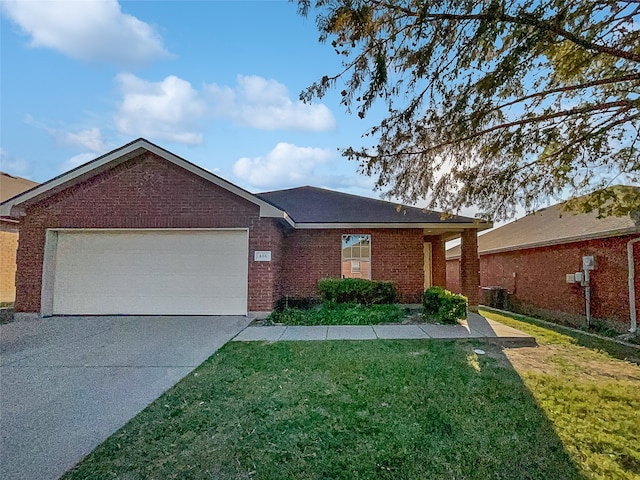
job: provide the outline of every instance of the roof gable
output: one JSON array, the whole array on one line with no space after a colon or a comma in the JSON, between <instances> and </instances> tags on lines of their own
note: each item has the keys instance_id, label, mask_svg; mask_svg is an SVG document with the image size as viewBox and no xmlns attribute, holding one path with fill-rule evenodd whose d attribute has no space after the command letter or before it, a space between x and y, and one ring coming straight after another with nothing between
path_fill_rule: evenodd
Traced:
<instances>
[{"instance_id":1,"label":"roof gable","mask_svg":"<svg viewBox=\"0 0 640 480\"><path fill-rule=\"evenodd\" d=\"M23 193L17 195L0 204L0 216L14 216L20 213L20 205L27 201L43 199L90 177L110 166L121 163L146 151L153 153L159 157L209 181L214 184L260 207L260 216L265 217L287 218L286 213L273 205L259 198L247 191L188 161L144 139L140 138L134 141L67 172Z\"/></svg>"}]
</instances>

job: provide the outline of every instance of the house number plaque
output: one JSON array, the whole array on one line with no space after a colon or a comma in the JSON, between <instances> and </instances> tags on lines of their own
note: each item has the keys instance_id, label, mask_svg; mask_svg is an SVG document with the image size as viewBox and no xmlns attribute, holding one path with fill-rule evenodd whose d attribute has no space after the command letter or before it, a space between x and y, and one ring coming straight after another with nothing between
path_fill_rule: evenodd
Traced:
<instances>
[{"instance_id":1,"label":"house number plaque","mask_svg":"<svg viewBox=\"0 0 640 480\"><path fill-rule=\"evenodd\" d=\"M254 254L254 260L258 262L270 262L271 260L271 251L255 251Z\"/></svg>"}]
</instances>

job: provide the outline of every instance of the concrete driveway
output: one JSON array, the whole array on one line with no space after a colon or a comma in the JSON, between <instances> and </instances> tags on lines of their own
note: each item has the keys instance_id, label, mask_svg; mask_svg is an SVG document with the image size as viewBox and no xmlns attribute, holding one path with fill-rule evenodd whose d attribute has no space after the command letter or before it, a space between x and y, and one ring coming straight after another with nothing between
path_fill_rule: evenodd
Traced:
<instances>
[{"instance_id":1,"label":"concrete driveway","mask_svg":"<svg viewBox=\"0 0 640 480\"><path fill-rule=\"evenodd\" d=\"M45 319L19 321L0 326L0 470L3 479L56 479L110 435L247 326L249 319L242 317L187 317L106 316L102 317L53 317Z\"/></svg>"}]
</instances>

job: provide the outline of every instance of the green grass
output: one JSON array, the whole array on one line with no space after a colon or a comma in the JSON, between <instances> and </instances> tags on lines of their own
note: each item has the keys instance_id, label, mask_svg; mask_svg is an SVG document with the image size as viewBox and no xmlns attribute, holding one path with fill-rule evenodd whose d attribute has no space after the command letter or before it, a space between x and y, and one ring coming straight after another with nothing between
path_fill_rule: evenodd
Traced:
<instances>
[{"instance_id":1,"label":"green grass","mask_svg":"<svg viewBox=\"0 0 640 480\"><path fill-rule=\"evenodd\" d=\"M607 353L583 347L572 337L509 317L484 312L487 316L534 334L540 347L503 350L495 345L481 345L487 355L475 355L476 343L465 341L406 341L230 343L101 445L63 478L112 479L347 479L640 479L640 366L612 358Z\"/></svg>"},{"instance_id":2,"label":"green grass","mask_svg":"<svg viewBox=\"0 0 640 480\"><path fill-rule=\"evenodd\" d=\"M406 312L394 304L386 304L366 306L357 304L341 303L337 304L325 303L318 308L304 309L286 308L282 311L272 313L268 320L273 323L280 323L288 325L370 325L399 322L406 316Z\"/></svg>"},{"instance_id":3,"label":"green grass","mask_svg":"<svg viewBox=\"0 0 640 480\"><path fill-rule=\"evenodd\" d=\"M508 315L482 310L482 314L486 317L514 327L533 335L540 346L534 349L507 350L507 355L538 403L544 410L565 447L587 478L616 479L640 479L640 367L617 358L632 358L636 361L640 354L638 349L617 344L611 340L599 339L571 329L549 329L541 326L539 321L527 317Z\"/></svg>"},{"instance_id":4,"label":"green grass","mask_svg":"<svg viewBox=\"0 0 640 480\"><path fill-rule=\"evenodd\" d=\"M616 358L631 361L635 363L640 363L640 349L617 342L613 339L594 336L577 329L551 323L523 315L483 307L479 309L482 315L518 329L535 337L544 343L554 343L566 345L578 345L606 353Z\"/></svg>"},{"instance_id":5,"label":"green grass","mask_svg":"<svg viewBox=\"0 0 640 480\"><path fill-rule=\"evenodd\" d=\"M566 479L581 478L543 413L516 373L491 356L477 357L470 343L416 341L379 341L371 342L285 342L270 344L229 344L93 452L64 478L110 478L327 479Z\"/></svg>"}]
</instances>

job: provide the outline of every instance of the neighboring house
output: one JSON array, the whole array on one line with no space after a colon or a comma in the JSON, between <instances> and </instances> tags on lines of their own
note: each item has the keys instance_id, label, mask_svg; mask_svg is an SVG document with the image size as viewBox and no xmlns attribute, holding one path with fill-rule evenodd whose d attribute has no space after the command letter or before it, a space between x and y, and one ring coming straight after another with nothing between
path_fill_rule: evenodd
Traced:
<instances>
[{"instance_id":1,"label":"neighboring house","mask_svg":"<svg viewBox=\"0 0 640 480\"><path fill-rule=\"evenodd\" d=\"M14 301L15 295L16 253L18 246L18 222L14 219L0 217L0 303L10 303ZM0 202L7 200L37 185L37 183L20 177L13 176L0 171Z\"/></svg>"},{"instance_id":2,"label":"neighboring house","mask_svg":"<svg viewBox=\"0 0 640 480\"><path fill-rule=\"evenodd\" d=\"M640 238L640 230L630 216L597 218L597 212L577 214L563 211L561 204L546 208L478 236L481 286L485 287L500 286L508 292L512 309L578 324L586 319L585 288L578 283L567 283L567 276L583 270L583 256L594 256L596 269L591 272L591 317L606 321L612 327L622 332L630 327L629 274L628 245L630 240ZM454 291L459 291L458 275L460 247L447 249L447 287ZM635 295L640 305L640 242L630 244L635 272Z\"/></svg>"},{"instance_id":3,"label":"neighboring house","mask_svg":"<svg viewBox=\"0 0 640 480\"><path fill-rule=\"evenodd\" d=\"M396 282L402 302L419 302L426 284L446 285L445 241L461 236L466 278L461 291L468 292L472 309L478 302L477 233L492 224L465 217L442 218L438 213L312 187L253 194L141 138L1 204L0 213L20 221L20 242L18 253L16 312L45 315L58 314L241 314L271 310L281 297L317 297L320 278L341 276L341 262L359 260L361 271L369 261L372 279ZM345 253L344 248L353 238L366 239L369 245Z\"/></svg>"}]
</instances>

